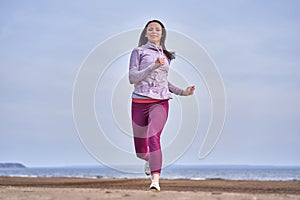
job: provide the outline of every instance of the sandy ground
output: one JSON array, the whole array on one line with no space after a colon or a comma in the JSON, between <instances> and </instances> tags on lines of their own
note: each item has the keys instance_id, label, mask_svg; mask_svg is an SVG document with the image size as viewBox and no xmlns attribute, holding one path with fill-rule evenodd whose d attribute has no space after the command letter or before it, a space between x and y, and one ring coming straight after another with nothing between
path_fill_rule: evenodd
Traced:
<instances>
[{"instance_id":1,"label":"sandy ground","mask_svg":"<svg viewBox=\"0 0 300 200\"><path fill-rule=\"evenodd\" d=\"M261 199L270 200L276 200L295 199L300 200L300 181L240 181L218 180L186 180L182 179L176 180L161 180L161 192L153 192L148 190L150 180L146 179L94 179L72 178L31 178L9 177L0 177L0 200L7 199L45 200L68 199L76 200L120 199L136 200L161 199L169 199L173 200L182 199L201 199L224 200L257 200Z\"/></svg>"}]
</instances>

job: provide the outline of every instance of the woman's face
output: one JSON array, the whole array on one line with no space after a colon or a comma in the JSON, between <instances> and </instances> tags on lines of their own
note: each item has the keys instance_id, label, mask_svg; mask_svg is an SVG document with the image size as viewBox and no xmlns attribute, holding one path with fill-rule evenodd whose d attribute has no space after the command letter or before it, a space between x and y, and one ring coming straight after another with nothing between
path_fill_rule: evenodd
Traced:
<instances>
[{"instance_id":1,"label":"woman's face","mask_svg":"<svg viewBox=\"0 0 300 200\"><path fill-rule=\"evenodd\" d=\"M156 22L151 22L147 27L146 31L146 35L145 36L148 40L149 41L152 43L157 44L155 45L160 45L160 41L162 36L162 28L160 24Z\"/></svg>"}]
</instances>

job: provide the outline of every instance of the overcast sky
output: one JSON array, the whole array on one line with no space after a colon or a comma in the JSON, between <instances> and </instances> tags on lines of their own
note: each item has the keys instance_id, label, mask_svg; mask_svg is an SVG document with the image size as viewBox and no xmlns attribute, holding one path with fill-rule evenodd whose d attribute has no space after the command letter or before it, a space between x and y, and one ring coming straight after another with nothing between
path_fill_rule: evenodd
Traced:
<instances>
[{"instance_id":1,"label":"overcast sky","mask_svg":"<svg viewBox=\"0 0 300 200\"><path fill-rule=\"evenodd\" d=\"M0 162L21 162L29 166L50 166L95 165L99 164L84 148L77 134L72 113L72 91L77 72L86 57L97 45L113 35L126 31L143 27L148 20L159 19L164 23L167 29L175 30L188 36L203 46L216 64L224 81L227 98L227 116L222 136L213 150L205 159L199 160L197 157L204 133L199 133L191 148L176 162L180 164L239 164L262 165L300 165L300 67L300 37L300 2L296 0L264 0L194 1L190 0L182 1L104 1L62 1L56 0L42 1L34 0L22 1L12 0L10 1L0 1L0 142ZM125 57L118 62L124 64L123 69L129 67ZM196 86L196 92L201 93L202 85Z\"/></svg>"}]
</instances>

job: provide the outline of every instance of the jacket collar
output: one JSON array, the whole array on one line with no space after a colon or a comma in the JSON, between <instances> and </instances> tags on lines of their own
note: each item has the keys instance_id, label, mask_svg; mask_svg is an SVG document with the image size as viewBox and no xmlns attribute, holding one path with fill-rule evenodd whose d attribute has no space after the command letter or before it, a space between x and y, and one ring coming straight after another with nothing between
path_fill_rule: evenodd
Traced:
<instances>
[{"instance_id":1,"label":"jacket collar","mask_svg":"<svg viewBox=\"0 0 300 200\"><path fill-rule=\"evenodd\" d=\"M154 44L148 41L145 45L147 48L152 48L150 49L158 50L162 51L162 47L161 46L157 46Z\"/></svg>"}]
</instances>

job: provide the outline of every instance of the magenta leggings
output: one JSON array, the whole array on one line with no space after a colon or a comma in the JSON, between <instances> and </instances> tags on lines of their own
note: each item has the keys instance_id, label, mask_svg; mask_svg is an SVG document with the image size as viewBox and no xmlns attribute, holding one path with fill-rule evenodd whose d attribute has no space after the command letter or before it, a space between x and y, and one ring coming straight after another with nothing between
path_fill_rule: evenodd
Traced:
<instances>
[{"instance_id":1,"label":"magenta leggings","mask_svg":"<svg viewBox=\"0 0 300 200\"><path fill-rule=\"evenodd\" d=\"M150 168L152 174L156 173L160 174L162 165L162 155L160 141L160 137L163 129L167 120L168 114L169 105L168 100L164 100L159 102L151 103L136 103L132 102L132 123L135 149L137 157L138 157L144 160L149 161Z\"/></svg>"}]
</instances>

